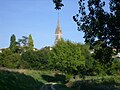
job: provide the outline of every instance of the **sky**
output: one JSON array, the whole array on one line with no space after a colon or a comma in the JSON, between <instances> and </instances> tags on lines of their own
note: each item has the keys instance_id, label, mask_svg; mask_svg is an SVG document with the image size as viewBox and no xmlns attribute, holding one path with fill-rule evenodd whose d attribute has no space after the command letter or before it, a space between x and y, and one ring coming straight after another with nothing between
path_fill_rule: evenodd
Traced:
<instances>
[{"instance_id":1,"label":"sky","mask_svg":"<svg viewBox=\"0 0 120 90\"><path fill-rule=\"evenodd\" d=\"M47 46L52 46L54 45L55 35L55 30L57 26L58 17L58 13L59 13L60 23L63 35L62 34L63 39L78 43L84 43L83 34L83 33L77 30L77 26L72 17L76 14L78 13L78 0L63 0L64 6L62 9L63 10L58 11L54 9L54 5L52 1L53 0L0 0L0 48L5 48L9 47L10 43L10 38L12 34L15 34L16 38L16 40L20 39L23 36L29 36L31 33L34 41L34 46L39 49L44 47Z\"/></svg>"},{"instance_id":2,"label":"sky","mask_svg":"<svg viewBox=\"0 0 120 90\"><path fill-rule=\"evenodd\" d=\"M5 48L9 47L10 42L10 38L12 34L15 34L16 38L16 40L20 39L23 36L29 36L29 34L33 34L32 35L34 42L35 47L39 49L44 47L47 46L52 46L54 45L55 35L55 30L57 26L58 16L58 14L59 12L60 24L63 34L63 36L62 37L66 40L70 40L74 42L77 42L84 43L83 34L82 32L77 31L77 27L75 23L72 18L78 11L78 0L63 0L64 6L62 9L63 10L58 11L54 9L54 5L52 1L53 0L0 0L0 48Z\"/></svg>"}]
</instances>

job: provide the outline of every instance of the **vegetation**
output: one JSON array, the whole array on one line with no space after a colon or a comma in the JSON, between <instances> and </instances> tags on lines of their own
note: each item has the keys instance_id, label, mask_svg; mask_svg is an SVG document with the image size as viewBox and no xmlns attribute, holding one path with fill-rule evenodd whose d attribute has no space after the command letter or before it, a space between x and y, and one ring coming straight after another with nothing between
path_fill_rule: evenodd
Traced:
<instances>
[{"instance_id":1,"label":"vegetation","mask_svg":"<svg viewBox=\"0 0 120 90\"><path fill-rule=\"evenodd\" d=\"M29 47L30 46L16 46L17 50L13 52L10 48L5 49L1 54L0 52L0 65L4 67L11 68L17 68L41 70L53 70L68 74L68 77L78 75L82 76L87 75L111 75L119 73L119 66L120 64L118 60L114 60L109 52L110 51L109 48L104 49L99 46L95 48L95 50L93 54L91 54L89 48L89 44L87 45L76 43L74 43L70 41L66 41L62 39L63 40L58 41L58 42L55 46L51 47L47 47L43 48L40 50L32 50L33 46L30 50ZM106 50L107 49L109 50ZM112 53L112 50L111 51Z\"/></svg>"},{"instance_id":2,"label":"vegetation","mask_svg":"<svg viewBox=\"0 0 120 90\"><path fill-rule=\"evenodd\" d=\"M109 10L107 11L105 11L105 9L106 1L104 0L79 0L78 2L79 8L79 13L72 17L76 23L78 27L78 30L83 31L84 33L85 42L89 42L89 43L92 47L100 42L101 42L101 44L102 48L109 47L116 49L117 54L118 53L120 46L120 39L119 41L120 35L120 24L119 26L120 20L120 1L118 0L109 0L109 4L106 5L109 6ZM64 6L62 2L64 0L53 0L53 1L55 5L55 9L60 10L62 6ZM88 11L90 12L85 12ZM87 4L87 8L86 6Z\"/></svg>"},{"instance_id":3,"label":"vegetation","mask_svg":"<svg viewBox=\"0 0 120 90\"><path fill-rule=\"evenodd\" d=\"M20 39L18 39L18 45L20 46L27 47L28 45L28 37L26 36L22 36L22 38Z\"/></svg>"},{"instance_id":4,"label":"vegetation","mask_svg":"<svg viewBox=\"0 0 120 90\"><path fill-rule=\"evenodd\" d=\"M73 90L120 90L120 82L117 81L118 78L120 81L120 77L101 77L103 78L95 79L86 80L82 80L75 82L74 81L73 87L72 85Z\"/></svg>"},{"instance_id":5,"label":"vegetation","mask_svg":"<svg viewBox=\"0 0 120 90\"><path fill-rule=\"evenodd\" d=\"M20 89L29 90L39 90L42 88L46 88L51 89L52 82L56 84L52 86L57 90L79 90L79 89L83 90L87 90L88 88L91 90L98 90L96 89L105 90L120 90L120 77L118 76L120 73L120 63L117 59L111 60L110 66L109 68L105 68L108 63L104 62L107 58L104 58L105 60L100 59L101 57L109 55L109 53L105 51L98 47L95 49L100 51L98 52L102 54L97 54L95 53L91 54L89 50L89 43L88 45L84 44L74 43L70 41L66 41L62 39L62 40L58 42L55 46L42 48L41 50L35 50L26 49L26 47L20 46L19 45L20 50L22 48L24 49L20 51L22 52L13 52L10 48L4 49L0 55L0 67L1 71L0 69L0 90L8 89L10 90L14 89L15 90L22 90ZM111 76L103 76L105 75L113 75ZM29 70L24 70L26 69L31 69ZM11 68L12 69L7 69L7 68ZM95 56L98 55L100 56Z\"/></svg>"},{"instance_id":6,"label":"vegetation","mask_svg":"<svg viewBox=\"0 0 120 90\"><path fill-rule=\"evenodd\" d=\"M14 34L13 34L10 39L10 44L9 49L10 47L11 51L15 52L16 50L16 38Z\"/></svg>"},{"instance_id":7,"label":"vegetation","mask_svg":"<svg viewBox=\"0 0 120 90\"><path fill-rule=\"evenodd\" d=\"M64 6L64 4L62 4L62 0L53 0L53 1L55 4L55 9L57 10L61 9L62 6Z\"/></svg>"},{"instance_id":8,"label":"vegetation","mask_svg":"<svg viewBox=\"0 0 120 90\"><path fill-rule=\"evenodd\" d=\"M85 34L84 39L85 37L85 42L89 42L90 44L90 45L94 46L96 43L97 45L99 41L102 47L103 48L108 47L108 46L117 50L118 50L120 46L118 45L120 44L118 38L120 38L118 34L120 34L119 29L116 28L120 28L117 24L119 23L119 15L117 15L120 11L119 12L120 7L117 6L120 4L120 1L113 0L109 0L110 10L110 12L106 12L104 8L105 6L105 2L106 4L105 0L104 1L100 0L88 0L88 2L83 1L85 0L80 0L79 2L80 12L74 16L74 20L77 22L78 28L78 29L83 31ZM87 14L86 9L90 10L89 11ZM87 6L89 7L85 7L85 4L89 5ZM116 22L116 26L115 24L114 22ZM115 33L112 33L113 32Z\"/></svg>"},{"instance_id":9,"label":"vegetation","mask_svg":"<svg viewBox=\"0 0 120 90\"><path fill-rule=\"evenodd\" d=\"M31 33L28 38L28 48L29 50L33 50L34 49L34 45Z\"/></svg>"},{"instance_id":10,"label":"vegetation","mask_svg":"<svg viewBox=\"0 0 120 90\"><path fill-rule=\"evenodd\" d=\"M40 90L41 86L42 88L43 83L38 81L39 80L37 80L29 75L28 75L21 73L13 71L12 72L10 71L0 70L0 90Z\"/></svg>"},{"instance_id":11,"label":"vegetation","mask_svg":"<svg viewBox=\"0 0 120 90\"><path fill-rule=\"evenodd\" d=\"M53 69L61 71L66 73L73 74L78 74L79 72L80 70L81 72L83 68L84 70L85 64L85 59L84 55L82 55L81 45L80 44L76 44L69 42L71 41L66 41L62 40L60 41L58 41L58 42L53 48L50 55L51 56L49 61L50 63L50 65Z\"/></svg>"},{"instance_id":12,"label":"vegetation","mask_svg":"<svg viewBox=\"0 0 120 90\"><path fill-rule=\"evenodd\" d=\"M83 79L84 78L78 78L80 79L76 81L72 80L72 81L67 80L66 75L60 74L57 73L59 72L50 71L46 71L40 70L42 71L34 70L18 69L10 69L2 68L4 69L0 70L0 90L29 90L42 90L40 89L44 86L49 86L53 83L56 83L52 86L57 90L89 90L87 89L92 90L120 90L120 76L103 76L105 77L89 76L88 78L88 76ZM50 86L49 89L47 90L51 90ZM47 83L49 84L46 84Z\"/></svg>"},{"instance_id":13,"label":"vegetation","mask_svg":"<svg viewBox=\"0 0 120 90\"><path fill-rule=\"evenodd\" d=\"M118 53L119 52L120 44L120 9L119 4L120 6L120 1L118 0L109 0L110 6L110 12L106 12L103 7L105 6L105 0L88 0L88 3L83 0L79 0L79 13L74 16L73 17L74 21L76 22L78 26L78 30L83 31L85 36L84 36L86 44L74 43L70 41L66 41L62 39L58 41L56 45L52 47L45 47L39 50L35 49L34 46L34 42L31 33L28 37L26 36L22 36L22 38L17 41L15 35L13 34L10 39L10 44L9 48L3 49L1 53L0 54L0 90L40 90L44 85L45 87L44 88L50 89L51 85L58 90L120 90L120 61L116 59L118 58L113 58L113 55ZM52 0L55 4L55 9L60 10L63 5L62 0ZM89 12L87 14L86 10L86 6L85 8L86 3L87 3ZM115 54L113 50L113 49L116 49ZM55 85L51 84L55 82ZM47 85L45 84L48 83Z\"/></svg>"},{"instance_id":14,"label":"vegetation","mask_svg":"<svg viewBox=\"0 0 120 90\"><path fill-rule=\"evenodd\" d=\"M106 12L104 8L103 8L105 5L105 1L99 0L88 0L88 2L87 3L84 1L80 0L79 2L80 12L73 17L75 22L77 23L78 27L78 29L84 32L85 34L84 39L85 37L85 42L90 44L91 48L93 48L95 52L94 51L94 56L95 60L99 60L98 61L103 67L104 68L109 69L109 67L111 67L113 59L112 60L113 51L111 50L116 49L116 52L117 54L120 47L120 41L118 39L120 38L120 34L119 29L115 29L118 28L120 28L120 26L117 25L119 22L119 16L116 14L120 13L118 5L120 4L120 1L113 0L109 0L110 6L110 12ZM88 8L89 12L89 13L86 12L86 8ZM85 4L89 4L88 5L88 7L85 7ZM109 70L103 70L106 71L108 74L109 72ZM116 25L115 24L114 22L116 22ZM112 24L111 22L112 20Z\"/></svg>"},{"instance_id":15,"label":"vegetation","mask_svg":"<svg viewBox=\"0 0 120 90\"><path fill-rule=\"evenodd\" d=\"M84 33L85 42L90 45L90 49L92 49L94 50L94 54L93 57L94 57L96 61L93 63L97 63L96 66L98 63L103 66L102 68L109 69L111 67L113 59L112 58L113 54L117 54L119 52L120 48L120 39L119 41L120 35L120 1L118 0L109 0L109 5L106 6L109 6L109 10L107 12L105 9L106 1L104 0L79 0L78 2L79 6L79 10L78 14L76 14L73 18L77 25L79 31L83 31ZM62 5L62 0L53 0L53 1L55 5L55 10L57 7L57 10L61 9ZM113 53L113 50L114 48L116 53ZM105 72L109 73L109 70L105 71Z\"/></svg>"}]
</instances>

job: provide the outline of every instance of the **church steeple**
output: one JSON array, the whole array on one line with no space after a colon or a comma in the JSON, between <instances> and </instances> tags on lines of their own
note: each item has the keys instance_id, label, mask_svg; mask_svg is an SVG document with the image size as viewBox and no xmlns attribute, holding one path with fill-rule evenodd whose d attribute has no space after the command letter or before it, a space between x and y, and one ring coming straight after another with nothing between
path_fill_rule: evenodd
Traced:
<instances>
[{"instance_id":1,"label":"church steeple","mask_svg":"<svg viewBox=\"0 0 120 90\"><path fill-rule=\"evenodd\" d=\"M55 33L55 44L57 44L58 40L61 40L62 36L62 31L60 27L60 21L58 16L58 20L57 27Z\"/></svg>"}]
</instances>

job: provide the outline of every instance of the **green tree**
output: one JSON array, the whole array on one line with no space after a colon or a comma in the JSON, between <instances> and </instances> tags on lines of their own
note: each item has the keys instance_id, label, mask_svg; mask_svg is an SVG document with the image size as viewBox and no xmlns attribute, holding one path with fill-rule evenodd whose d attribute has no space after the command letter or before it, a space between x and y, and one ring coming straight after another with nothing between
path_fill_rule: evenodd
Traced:
<instances>
[{"instance_id":1,"label":"green tree","mask_svg":"<svg viewBox=\"0 0 120 90\"><path fill-rule=\"evenodd\" d=\"M25 61L29 67L27 68L36 69L48 69L49 67L48 60L48 56L50 51L49 47L46 47L42 49L37 51L29 50L25 52L23 52L21 56L23 61Z\"/></svg>"},{"instance_id":2,"label":"green tree","mask_svg":"<svg viewBox=\"0 0 120 90\"><path fill-rule=\"evenodd\" d=\"M3 58L9 55L12 55L14 53L10 50L12 49L7 48L3 50L2 55Z\"/></svg>"},{"instance_id":3,"label":"green tree","mask_svg":"<svg viewBox=\"0 0 120 90\"><path fill-rule=\"evenodd\" d=\"M23 61L24 59L25 63L26 61L28 65L28 68L33 69L39 69L40 64L39 66L40 63L38 63L39 59L35 51L29 50L27 51L22 53L21 57Z\"/></svg>"},{"instance_id":4,"label":"green tree","mask_svg":"<svg viewBox=\"0 0 120 90\"><path fill-rule=\"evenodd\" d=\"M9 47L14 53L16 49L16 38L14 34L13 34L10 39L10 45Z\"/></svg>"},{"instance_id":5,"label":"green tree","mask_svg":"<svg viewBox=\"0 0 120 90\"><path fill-rule=\"evenodd\" d=\"M34 42L33 41L31 33L28 38L28 48L29 50L33 50L34 48Z\"/></svg>"},{"instance_id":6,"label":"green tree","mask_svg":"<svg viewBox=\"0 0 120 90\"><path fill-rule=\"evenodd\" d=\"M110 54L114 51L112 49L108 47L104 48L101 47L97 45L96 46L94 49L94 53L92 55L94 58L95 59L93 67L97 72L97 74L109 74L109 76L111 71L108 69L111 68L113 61L112 54Z\"/></svg>"},{"instance_id":7,"label":"green tree","mask_svg":"<svg viewBox=\"0 0 120 90\"><path fill-rule=\"evenodd\" d=\"M28 45L28 37L24 36L22 36L22 39L18 39L17 45L18 44L20 46L27 47Z\"/></svg>"},{"instance_id":8,"label":"green tree","mask_svg":"<svg viewBox=\"0 0 120 90\"><path fill-rule=\"evenodd\" d=\"M73 75L80 73L78 72L82 72L84 67L85 67L85 58L82 54L81 50L81 46L80 44L76 44L69 41L68 41L60 40L62 41L58 41L58 42L53 48L50 54L50 57L49 62L52 69L58 70L66 73L73 74L75 74Z\"/></svg>"},{"instance_id":9,"label":"green tree","mask_svg":"<svg viewBox=\"0 0 120 90\"><path fill-rule=\"evenodd\" d=\"M20 54L16 53L13 53L13 54L5 56L3 59L3 66L9 68L19 68L20 66L21 57Z\"/></svg>"},{"instance_id":10,"label":"green tree","mask_svg":"<svg viewBox=\"0 0 120 90\"><path fill-rule=\"evenodd\" d=\"M85 58L85 64L86 68L90 69L91 67L92 69L94 59L92 57L91 50L89 50L89 48L90 46L86 44L82 44L84 45L81 45L81 52L82 54Z\"/></svg>"},{"instance_id":11,"label":"green tree","mask_svg":"<svg viewBox=\"0 0 120 90\"><path fill-rule=\"evenodd\" d=\"M50 52L50 47L46 47L42 48L42 49L37 51L36 53L39 59L39 63L41 64L40 69L46 69L46 70L50 69L49 62L48 61L49 57L51 50Z\"/></svg>"},{"instance_id":12,"label":"green tree","mask_svg":"<svg viewBox=\"0 0 120 90\"><path fill-rule=\"evenodd\" d=\"M17 52L21 53L27 51L28 49L28 37L26 36L22 36L22 38L20 39L18 39L17 46Z\"/></svg>"},{"instance_id":13,"label":"green tree","mask_svg":"<svg viewBox=\"0 0 120 90\"><path fill-rule=\"evenodd\" d=\"M105 0L80 0L78 1L79 7L79 11L73 18L77 25L79 31L83 31L84 33L85 42L90 44L91 48L93 48L96 54L96 56L101 56L99 52L100 51L104 52L104 56L100 57L102 58L97 57L101 63L104 59L105 61L103 62L107 62L107 66L112 65L108 63L112 63L111 60L113 52L111 51L114 49L116 49L116 55L119 52L120 48L120 0L109 0L109 6L108 4L110 10L106 11L104 7L105 7L107 1ZM54 0L57 2L54 2L56 6L56 7L61 8L61 6L56 4L56 3L60 3L63 1L61 0ZM94 48L96 48L96 46L98 46L100 47L99 50ZM108 52L108 56L107 54ZM101 48L103 49L100 49Z\"/></svg>"},{"instance_id":14,"label":"green tree","mask_svg":"<svg viewBox=\"0 0 120 90\"><path fill-rule=\"evenodd\" d=\"M8 68L19 68L20 63L19 62L21 61L21 57L20 54L16 53L12 53L14 52L10 49L8 48L4 50L3 51L0 55L0 60L1 58L0 65Z\"/></svg>"},{"instance_id":15,"label":"green tree","mask_svg":"<svg viewBox=\"0 0 120 90\"><path fill-rule=\"evenodd\" d=\"M120 7L120 1L110 0L110 11L112 12L106 12L104 8L105 4L105 1L99 0L88 0L88 2L87 2L81 0L79 1L79 5L80 9L78 14L75 14L77 15L73 17L75 22L76 22L78 26L78 30L80 30L84 32L85 34L84 39L85 37L85 42L90 44L91 46L94 50L94 58L100 62L100 63L103 67L104 71L111 67L113 59L112 60L113 51L111 50L116 49L117 54L120 47L120 25L118 25L120 19L118 13L120 13L120 10L119 12L118 8L120 9L119 5ZM86 7L85 6L86 2L88 4L88 7L89 13L86 12Z\"/></svg>"},{"instance_id":16,"label":"green tree","mask_svg":"<svg viewBox=\"0 0 120 90\"><path fill-rule=\"evenodd\" d=\"M104 1L102 0L88 0L88 2L87 2L84 0L80 0L79 3L79 13L74 16L73 18L75 22L76 22L78 26L78 30L80 30L84 32L85 34L84 39L85 37L85 42L89 42L91 46L93 46L99 43L98 42L102 43L101 44L101 47L104 48L108 48L108 47L116 49L116 52L117 54L120 47L120 38L119 40L120 36L120 1L118 0L109 0L110 10L109 12L105 11L105 7L104 9L106 3L105 0ZM84 6L87 4L88 4L88 8ZM90 10L88 11L90 12L86 12L86 9Z\"/></svg>"}]
</instances>

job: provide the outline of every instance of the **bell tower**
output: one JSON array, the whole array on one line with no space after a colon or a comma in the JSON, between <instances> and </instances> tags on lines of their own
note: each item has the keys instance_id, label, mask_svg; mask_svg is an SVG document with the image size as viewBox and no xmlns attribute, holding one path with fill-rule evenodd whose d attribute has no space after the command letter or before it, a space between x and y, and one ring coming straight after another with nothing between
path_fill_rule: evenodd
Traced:
<instances>
[{"instance_id":1,"label":"bell tower","mask_svg":"<svg viewBox=\"0 0 120 90\"><path fill-rule=\"evenodd\" d=\"M56 45L58 41L61 40L62 36L62 31L60 27L60 21L58 16L58 21L56 30L55 31L55 43Z\"/></svg>"}]
</instances>

